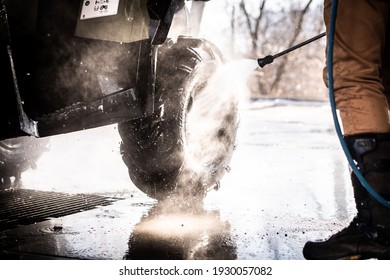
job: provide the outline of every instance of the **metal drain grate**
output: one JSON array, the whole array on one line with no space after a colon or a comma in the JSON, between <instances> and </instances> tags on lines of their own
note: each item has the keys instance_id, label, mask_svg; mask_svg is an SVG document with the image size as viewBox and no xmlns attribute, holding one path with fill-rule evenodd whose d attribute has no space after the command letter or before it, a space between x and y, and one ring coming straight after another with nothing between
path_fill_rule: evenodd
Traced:
<instances>
[{"instance_id":1,"label":"metal drain grate","mask_svg":"<svg viewBox=\"0 0 390 280\"><path fill-rule=\"evenodd\" d=\"M0 230L3 230L15 227L17 225L25 225L43 221L52 218L56 218L92 209L98 206L105 206L110 204L115 201L119 200L119 198L106 197L97 195L85 194L68 194L53 192L37 191L33 190L21 189L20 190L2 191L0 193Z\"/></svg>"}]
</instances>

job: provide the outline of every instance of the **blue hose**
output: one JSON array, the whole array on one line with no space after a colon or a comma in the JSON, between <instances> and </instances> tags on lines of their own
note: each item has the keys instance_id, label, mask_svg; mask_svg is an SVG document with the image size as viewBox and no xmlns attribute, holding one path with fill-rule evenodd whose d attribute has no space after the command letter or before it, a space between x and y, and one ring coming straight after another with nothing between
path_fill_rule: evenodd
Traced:
<instances>
[{"instance_id":1,"label":"blue hose","mask_svg":"<svg viewBox=\"0 0 390 280\"><path fill-rule=\"evenodd\" d=\"M390 202L385 199L374 190L366 180L358 168L348 148L343 136L337 114L336 107L334 91L333 66L333 50L335 29L336 17L337 12L338 0L333 0L331 10L330 24L328 38L327 68L328 78L328 85L330 102L331 106L335 129L340 142L344 152L351 167L354 173L357 177L365 189L379 202L386 207L390 208Z\"/></svg>"}]
</instances>

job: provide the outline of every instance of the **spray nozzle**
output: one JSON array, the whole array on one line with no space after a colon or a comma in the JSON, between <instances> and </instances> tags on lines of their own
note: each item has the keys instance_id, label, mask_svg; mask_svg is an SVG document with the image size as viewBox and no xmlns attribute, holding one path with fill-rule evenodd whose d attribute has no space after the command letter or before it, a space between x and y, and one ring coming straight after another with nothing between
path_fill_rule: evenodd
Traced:
<instances>
[{"instance_id":1,"label":"spray nozzle","mask_svg":"<svg viewBox=\"0 0 390 280\"><path fill-rule=\"evenodd\" d=\"M262 68L267 65L272 63L274 61L274 57L275 56L269 55L263 58L259 58L257 61L260 67Z\"/></svg>"}]
</instances>

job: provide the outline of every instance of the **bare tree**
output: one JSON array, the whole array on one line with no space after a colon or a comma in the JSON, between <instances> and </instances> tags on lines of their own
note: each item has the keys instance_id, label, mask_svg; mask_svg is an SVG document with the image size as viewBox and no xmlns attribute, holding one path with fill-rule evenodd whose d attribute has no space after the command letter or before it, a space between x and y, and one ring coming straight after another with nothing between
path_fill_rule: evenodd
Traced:
<instances>
[{"instance_id":1,"label":"bare tree","mask_svg":"<svg viewBox=\"0 0 390 280\"><path fill-rule=\"evenodd\" d=\"M259 12L258 16L254 17L251 16L248 12L244 0L241 0L240 4L240 8L244 15L246 20L248 30L251 38L252 46L252 50L254 53L257 52L258 46L258 39L259 35L260 23L263 17L264 13L264 8L267 1L268 0L262 0L259 7Z\"/></svg>"},{"instance_id":2,"label":"bare tree","mask_svg":"<svg viewBox=\"0 0 390 280\"><path fill-rule=\"evenodd\" d=\"M296 44L298 38L302 30L302 26L304 19L305 15L306 15L313 0L309 0L306 5L302 10L297 13L297 21L296 27L291 38L287 47L287 48L291 48L292 46ZM272 83L270 88L271 92L274 92L278 87L282 78L283 74L285 73L288 56L283 56L277 68L275 78Z\"/></svg>"}]
</instances>

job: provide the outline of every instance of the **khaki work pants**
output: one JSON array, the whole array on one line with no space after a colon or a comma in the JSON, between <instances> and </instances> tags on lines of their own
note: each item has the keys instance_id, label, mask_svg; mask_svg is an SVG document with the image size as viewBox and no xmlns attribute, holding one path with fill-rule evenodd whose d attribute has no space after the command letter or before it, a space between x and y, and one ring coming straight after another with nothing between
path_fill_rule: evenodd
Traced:
<instances>
[{"instance_id":1,"label":"khaki work pants","mask_svg":"<svg viewBox=\"0 0 390 280\"><path fill-rule=\"evenodd\" d=\"M339 0L337 14L333 56L334 64L333 70L334 74L334 86L336 102L336 106L339 111L344 135L353 135L365 133L383 133L390 132L389 110L388 101L390 97L390 29L389 22L390 0ZM328 32L332 1L324 0L324 20ZM324 79L327 84L327 71L325 66L324 73Z\"/></svg>"}]
</instances>

